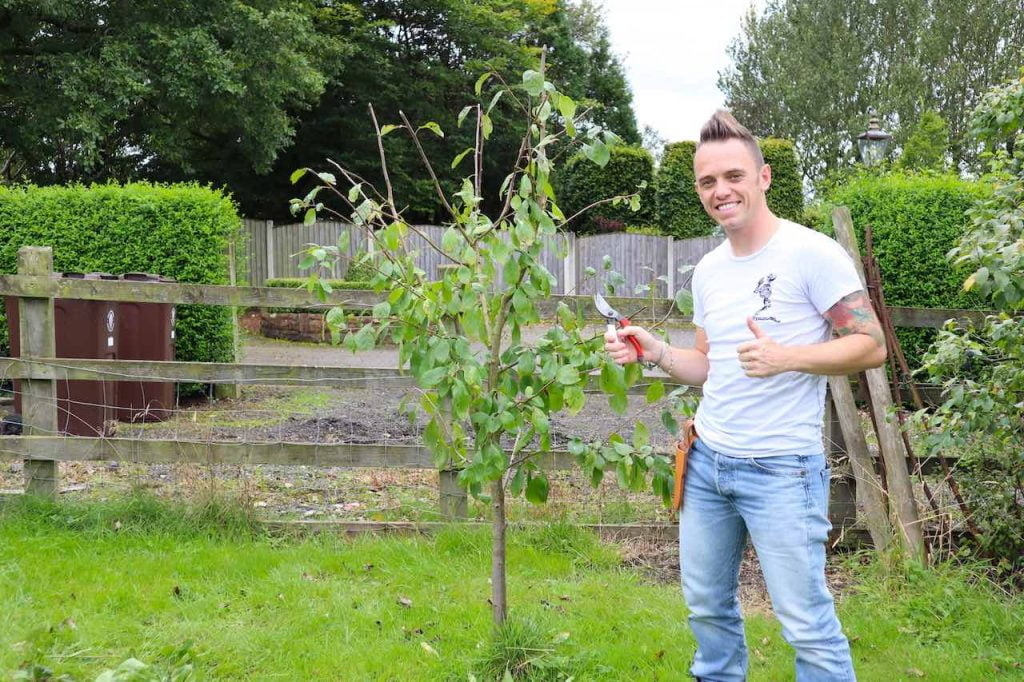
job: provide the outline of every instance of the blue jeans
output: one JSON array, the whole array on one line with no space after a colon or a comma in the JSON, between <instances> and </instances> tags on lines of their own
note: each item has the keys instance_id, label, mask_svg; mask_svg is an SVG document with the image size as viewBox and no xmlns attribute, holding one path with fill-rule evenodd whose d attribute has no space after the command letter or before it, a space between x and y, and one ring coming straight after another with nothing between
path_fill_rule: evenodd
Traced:
<instances>
[{"instance_id":1,"label":"blue jeans","mask_svg":"<svg viewBox=\"0 0 1024 682\"><path fill-rule=\"evenodd\" d=\"M786 640L796 651L796 678L798 682L855 681L848 641L842 632L824 576L825 546L831 525L827 514L830 471L823 454L774 456L763 458L736 458L712 451L699 438L690 453L680 525L680 558L683 594L690 611L689 622L698 644L690 673L704 681L731 682L746 679L747 653L737 592L739 568L748 533L756 550L772 603Z\"/></svg>"}]
</instances>

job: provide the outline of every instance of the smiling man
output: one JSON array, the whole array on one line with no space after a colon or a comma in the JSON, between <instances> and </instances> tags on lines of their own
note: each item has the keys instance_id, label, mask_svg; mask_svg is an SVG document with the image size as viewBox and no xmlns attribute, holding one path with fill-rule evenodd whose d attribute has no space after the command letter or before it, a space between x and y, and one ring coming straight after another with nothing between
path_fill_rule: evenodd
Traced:
<instances>
[{"instance_id":1,"label":"smiling man","mask_svg":"<svg viewBox=\"0 0 1024 682\"><path fill-rule=\"evenodd\" d=\"M683 593L690 611L689 622L699 645L690 671L698 680L726 682L746 680L747 654L737 594L739 565L748 536L754 545L784 637L796 651L797 682L855 680L849 645L840 627L824 575L830 471L823 452L822 429L826 376L858 372L884 363L886 352L882 330L849 256L829 237L773 215L765 200L772 176L751 133L727 112L719 111L704 125L694 160L696 188L705 210L723 229L728 239L701 260L693 275L695 348L673 348L635 325L607 335L605 350L619 363L636 362L636 353L623 337L636 337L644 355L682 383L703 386L703 397L694 422L698 436L690 455L680 523L680 558Z\"/></svg>"}]
</instances>

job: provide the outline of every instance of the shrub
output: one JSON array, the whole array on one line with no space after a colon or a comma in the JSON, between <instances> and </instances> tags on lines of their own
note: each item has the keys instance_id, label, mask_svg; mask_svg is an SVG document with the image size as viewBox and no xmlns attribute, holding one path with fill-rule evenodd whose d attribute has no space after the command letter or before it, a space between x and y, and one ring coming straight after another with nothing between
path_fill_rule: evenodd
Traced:
<instances>
[{"instance_id":1,"label":"shrub","mask_svg":"<svg viewBox=\"0 0 1024 682\"><path fill-rule=\"evenodd\" d=\"M774 138L767 138L759 142L765 162L772 168L772 179L771 186L767 194L767 202L770 209L780 217L800 223L804 216L804 202L801 170L794 144L789 140Z\"/></svg>"},{"instance_id":2,"label":"shrub","mask_svg":"<svg viewBox=\"0 0 1024 682\"><path fill-rule=\"evenodd\" d=\"M706 213L694 188L695 177L693 165L696 142L684 141L667 145L655 184L657 225L666 233L680 239L712 235L717 225ZM768 138L758 142L765 160L772 168L772 183L767 195L768 205L776 215L800 223L804 220L801 172L793 143L784 139Z\"/></svg>"},{"instance_id":3,"label":"shrub","mask_svg":"<svg viewBox=\"0 0 1024 682\"><path fill-rule=\"evenodd\" d=\"M657 224L669 234L677 238L688 238L711 235L716 225L706 213L695 190L694 184L695 180L693 165L696 142L684 141L667 145L655 183Z\"/></svg>"},{"instance_id":4,"label":"shrub","mask_svg":"<svg viewBox=\"0 0 1024 682\"><path fill-rule=\"evenodd\" d=\"M55 271L82 272L103 271L118 274L129 272L153 272L188 283L225 284L229 282L228 244L241 225L233 202L222 192L192 184L171 186L138 183L121 186L116 184L10 188L0 187L0 273L16 273L18 248L28 245L52 247ZM226 307L183 305L177 309L177 358L188 361L234 361L231 310ZM7 332L6 318L0 325Z\"/></svg>"},{"instance_id":5,"label":"shrub","mask_svg":"<svg viewBox=\"0 0 1024 682\"><path fill-rule=\"evenodd\" d=\"M265 286L271 288L281 288L304 289L308 287L309 277L295 277L293 278L278 278L266 280ZM358 281L351 281L347 279L326 279L320 280L327 283L332 289L349 290L372 289L372 284L369 279ZM265 308L268 313L294 313L323 312L331 306L325 304L316 310L308 308ZM347 313L367 314L371 311L362 308L345 309ZM350 268L347 274L352 274L356 268ZM312 293L309 301L315 301ZM360 274L360 270L354 274Z\"/></svg>"},{"instance_id":6,"label":"shrub","mask_svg":"<svg viewBox=\"0 0 1024 682\"><path fill-rule=\"evenodd\" d=\"M883 278L883 291L887 305L934 308L983 308L980 298L963 291L962 284L968 272L950 265L945 256L961 239L968 221L965 213L977 200L991 194L991 189L986 184L961 180L952 175L918 174L894 172L882 175L863 173L851 176L845 184L834 188L827 200L832 206L843 205L849 207L863 254L864 226L871 225L873 233L874 251ZM935 338L936 329L898 329L898 336L912 368L919 365L921 356ZM824 231L831 231L831 211L826 211Z\"/></svg>"},{"instance_id":7,"label":"shrub","mask_svg":"<svg viewBox=\"0 0 1024 682\"><path fill-rule=\"evenodd\" d=\"M629 224L650 224L654 218L654 169L653 158L647 150L636 147L621 146L611 148L609 162L602 168L581 154L571 157L557 177L558 203L563 213L569 217L597 201L619 195L629 195L640 191L640 209L632 212L628 201L602 204L588 211L572 222L569 228L578 233L591 233L623 230ZM645 182L645 188L637 190Z\"/></svg>"},{"instance_id":8,"label":"shrub","mask_svg":"<svg viewBox=\"0 0 1024 682\"><path fill-rule=\"evenodd\" d=\"M628 234L635 234L651 236L667 236L665 232L660 227L651 225L629 225L625 227L625 232Z\"/></svg>"}]
</instances>

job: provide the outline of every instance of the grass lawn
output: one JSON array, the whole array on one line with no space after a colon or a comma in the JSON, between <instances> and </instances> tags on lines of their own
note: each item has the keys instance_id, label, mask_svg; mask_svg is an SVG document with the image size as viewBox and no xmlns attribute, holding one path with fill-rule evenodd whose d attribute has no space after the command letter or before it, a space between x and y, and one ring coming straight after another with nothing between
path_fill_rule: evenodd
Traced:
<instances>
[{"instance_id":1,"label":"grass lawn","mask_svg":"<svg viewBox=\"0 0 1024 682\"><path fill-rule=\"evenodd\" d=\"M256 680L491 680L487 660L500 658L492 642L489 604L489 534L455 527L432 537L280 538L255 530L239 508L219 503L185 509L143 497L127 496L110 501L52 504L17 498L0 503L0 677L30 679L56 679L90 680L132 656L168 672L178 665L173 652L192 642L180 659L193 662L195 679ZM509 551L509 584L512 624L504 643L519 648L526 680L683 680L694 646L677 586L650 583L623 567L616 549L566 525L512 530ZM857 585L839 605L861 680L1008 680L1024 678L1024 611L1020 598L1008 597L962 568L893 571L878 563L850 562ZM753 614L747 616L752 680L792 680L792 655L771 615Z\"/></svg>"}]
</instances>

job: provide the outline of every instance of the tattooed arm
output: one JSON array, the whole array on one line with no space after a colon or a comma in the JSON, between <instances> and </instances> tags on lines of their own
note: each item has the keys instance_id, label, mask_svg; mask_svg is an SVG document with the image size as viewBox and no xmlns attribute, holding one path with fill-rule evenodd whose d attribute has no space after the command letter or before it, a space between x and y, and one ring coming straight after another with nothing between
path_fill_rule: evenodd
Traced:
<instances>
[{"instance_id":1,"label":"tattooed arm","mask_svg":"<svg viewBox=\"0 0 1024 682\"><path fill-rule=\"evenodd\" d=\"M748 323L755 340L740 345L737 350L741 364L748 376L765 378L788 370L823 375L845 375L880 366L886 359L886 349L884 335L866 292L862 290L845 296L825 313L825 317L832 325L836 337L823 343L806 346L781 346L763 332L751 318Z\"/></svg>"}]
</instances>

